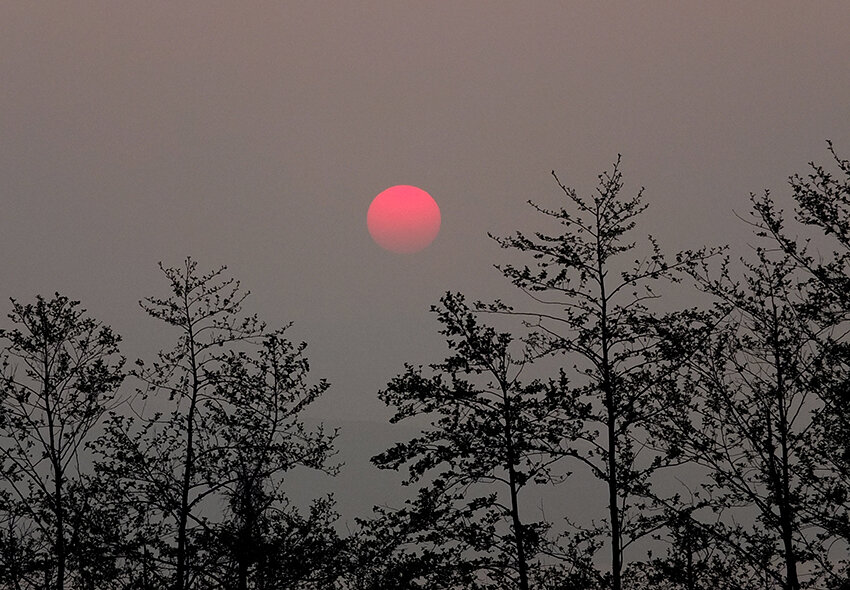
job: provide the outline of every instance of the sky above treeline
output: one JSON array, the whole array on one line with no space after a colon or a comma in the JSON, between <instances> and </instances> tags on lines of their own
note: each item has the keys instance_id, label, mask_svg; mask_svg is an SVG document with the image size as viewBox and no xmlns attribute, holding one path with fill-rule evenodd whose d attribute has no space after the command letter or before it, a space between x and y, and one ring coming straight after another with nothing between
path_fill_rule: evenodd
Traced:
<instances>
[{"instance_id":1,"label":"sky above treeline","mask_svg":"<svg viewBox=\"0 0 850 590\"><path fill-rule=\"evenodd\" d=\"M561 194L550 173L587 194L620 152L627 192L643 186L649 207L640 230L656 235L667 250L746 240L749 230L733 214L746 212L748 193L771 189L780 201L788 196L786 179L813 160L827 162L826 139L832 139L839 154L850 158L850 8L847 2L636 3L544 2L383 2L4 2L0 8L0 296L25 301L57 291L81 301L91 313L123 334L126 356L150 358L175 338L141 312L139 298L166 293L167 285L156 264L177 265L191 254L204 270L224 264L254 293L246 306L274 325L293 321L292 338L307 341L314 374L333 383L311 414L334 425L357 419L378 429L389 414L375 394L406 362L437 362L444 350L429 308L445 290L461 290L472 300L516 295L493 266L506 256L486 235L544 228L525 200L559 207ZM428 190L442 209L442 231L430 248L412 255L397 255L376 247L366 229L366 210L376 194L397 183ZM349 452L358 453L357 436L349 434Z\"/></svg>"}]
</instances>

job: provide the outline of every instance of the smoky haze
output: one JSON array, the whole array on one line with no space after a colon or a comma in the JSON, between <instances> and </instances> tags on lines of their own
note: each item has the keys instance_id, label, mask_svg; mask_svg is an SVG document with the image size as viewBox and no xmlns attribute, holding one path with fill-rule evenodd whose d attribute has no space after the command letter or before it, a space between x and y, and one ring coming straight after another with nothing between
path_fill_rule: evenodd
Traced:
<instances>
[{"instance_id":1,"label":"smoky haze","mask_svg":"<svg viewBox=\"0 0 850 590\"><path fill-rule=\"evenodd\" d=\"M5 2L0 10L0 220L3 295L29 301L36 293L66 293L123 336L126 356L148 358L172 340L138 308L138 299L165 289L157 262L175 266L189 254L205 268L226 264L253 294L246 306L274 325L293 321L292 338L307 340L313 375L327 378L333 386L311 410L309 418L342 428L346 469L334 483L312 475L302 479L306 498L323 486L349 490L340 510L350 516L394 495L395 477L369 468L367 458L403 431L385 425L389 413L375 395L404 364L439 361L443 345L428 309L445 290L461 290L474 300L517 296L493 266L503 255L487 235L535 228L526 199L555 204L560 194L549 173L554 168L565 183L588 193L599 174L622 152L627 191L644 185L651 208L641 227L671 249L742 240L749 232L732 213L747 209L747 193L772 188L781 196L787 176L824 157L827 138L844 154L850 152L850 7L845 3L502 3L130 3ZM366 210L373 196L395 184L415 184L432 194L442 210L441 234L429 248L409 257L377 248L366 231Z\"/></svg>"}]
</instances>

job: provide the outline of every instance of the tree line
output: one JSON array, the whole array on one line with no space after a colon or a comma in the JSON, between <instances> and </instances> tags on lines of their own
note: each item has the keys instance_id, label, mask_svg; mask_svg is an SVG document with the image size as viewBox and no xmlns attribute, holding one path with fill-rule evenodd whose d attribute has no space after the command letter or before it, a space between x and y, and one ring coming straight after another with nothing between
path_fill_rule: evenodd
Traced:
<instances>
[{"instance_id":1,"label":"tree line","mask_svg":"<svg viewBox=\"0 0 850 590\"><path fill-rule=\"evenodd\" d=\"M285 493L287 479L307 468L335 475L335 430L304 425L303 411L330 387L325 380L312 378L304 344L242 310L247 293L224 267L206 273L190 258L177 268L162 267L166 294L142 299L142 309L174 337L173 346L130 366L120 352L121 337L63 294L12 304L0 338L0 590L386 589L655 590L850 589L850 221L850 164L829 147L831 162L789 179L794 212L786 214L769 193L750 195L752 242L743 257L733 257L727 245L670 253L636 229L647 208L642 191L625 193L619 160L599 177L595 192L584 197L552 175L562 199L554 208L531 202L540 230L492 238L516 260L496 267L521 294L514 305L447 292L432 309L446 344L446 358L430 364L409 363L377 394L394 412L391 422L424 417L430 425L372 458L377 468L401 471L410 494L401 506L379 506L343 534L331 495L317 496L305 510L293 505ZM560 494L568 507L577 481L599 491L577 503L596 504L599 514L547 514L536 502L544 494Z\"/></svg>"}]
</instances>

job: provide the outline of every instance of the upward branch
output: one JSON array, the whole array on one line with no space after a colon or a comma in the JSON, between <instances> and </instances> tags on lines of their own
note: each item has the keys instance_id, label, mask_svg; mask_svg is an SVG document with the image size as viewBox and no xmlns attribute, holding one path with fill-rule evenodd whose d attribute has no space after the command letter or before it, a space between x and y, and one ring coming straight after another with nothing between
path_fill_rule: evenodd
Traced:
<instances>
[{"instance_id":1,"label":"upward branch","mask_svg":"<svg viewBox=\"0 0 850 590\"><path fill-rule=\"evenodd\" d=\"M611 169L599 175L595 194L583 198L552 174L567 202L565 207L545 207L532 203L533 209L558 225L558 233L537 232L494 238L501 247L529 254L534 262L523 266L507 265L496 267L544 310L533 306L519 310L502 306L489 306L488 311L528 317L527 325L537 331L533 340L538 351L562 356L573 385L558 386L562 402L561 456L578 460L607 486L607 534L611 548L610 583L617 590L622 587L623 548L658 528L653 519L639 518L650 492L649 478L659 465L658 457L639 463L638 450L650 448L639 438L659 416L661 405L657 396L648 395L666 388L678 369L664 352L674 347L694 351L699 333L712 323L712 317L694 310L659 317L648 307L660 298L656 285L679 282L683 273L718 253L710 249L680 252L671 263L651 236L642 255L634 256L639 246L631 237L639 219L647 209L642 188L631 197L624 195L619 156ZM673 325L685 325L684 316L693 329L670 342Z\"/></svg>"}]
</instances>

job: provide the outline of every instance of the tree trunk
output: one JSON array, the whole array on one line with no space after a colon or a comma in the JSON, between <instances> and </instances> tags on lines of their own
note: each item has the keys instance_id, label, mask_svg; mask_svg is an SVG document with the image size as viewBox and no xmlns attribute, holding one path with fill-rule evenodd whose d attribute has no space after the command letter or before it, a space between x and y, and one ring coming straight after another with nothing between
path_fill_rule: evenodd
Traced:
<instances>
[{"instance_id":1,"label":"tree trunk","mask_svg":"<svg viewBox=\"0 0 850 590\"><path fill-rule=\"evenodd\" d=\"M187 529L189 506L189 496L192 474L194 470L194 418L199 388L199 383L196 359L194 335L190 326L188 335L192 380L192 385L190 405L187 415L187 433L186 454L181 485L181 496L178 520L177 557L177 570L175 574L174 590L188 590Z\"/></svg>"},{"instance_id":2,"label":"tree trunk","mask_svg":"<svg viewBox=\"0 0 850 590\"><path fill-rule=\"evenodd\" d=\"M522 539L522 525L519 517L518 506L518 498L516 486L516 476L515 471L512 467L509 472L511 503L511 514L514 530L514 535L517 551L518 568L520 580L520 590L529 590L528 573L528 569Z\"/></svg>"},{"instance_id":3,"label":"tree trunk","mask_svg":"<svg viewBox=\"0 0 850 590\"><path fill-rule=\"evenodd\" d=\"M607 295L605 285L605 274L603 268L601 245L597 245L597 278L600 289L600 338L602 379L601 386L604 396L604 402L606 413L607 439L607 450L606 459L608 475L607 480L609 496L609 510L611 541L611 558L612 590L621 590L622 586L621 577L622 561L621 536L621 527L618 504L618 489L616 443L616 424L617 414L615 404L614 387L609 350L610 345L609 341L607 307Z\"/></svg>"},{"instance_id":4,"label":"tree trunk","mask_svg":"<svg viewBox=\"0 0 850 590\"><path fill-rule=\"evenodd\" d=\"M788 439L788 419L785 404L785 373L783 369L778 329L778 317L775 305L773 311L773 354L777 375L777 400L779 424L780 464L781 474L773 472L775 480L780 516L780 529L783 545L786 570L786 584L787 590L801 590L797 572L797 559L793 541L794 519L793 509L790 502L790 485ZM773 467L772 454L768 457Z\"/></svg>"},{"instance_id":5,"label":"tree trunk","mask_svg":"<svg viewBox=\"0 0 850 590\"><path fill-rule=\"evenodd\" d=\"M64 505L61 467L57 459L54 465L55 491L54 502L56 519L55 542L56 565L57 569L57 577L55 587L56 590L64 590L64 585L67 556L66 557L67 549L65 542Z\"/></svg>"},{"instance_id":6,"label":"tree trunk","mask_svg":"<svg viewBox=\"0 0 850 590\"><path fill-rule=\"evenodd\" d=\"M193 396L187 420L188 424L186 461L184 467L181 488L181 502L178 517L177 562L177 570L175 575L174 590L187 590L187 544L188 498L194 459L193 438L193 417L195 405L195 397Z\"/></svg>"},{"instance_id":7,"label":"tree trunk","mask_svg":"<svg viewBox=\"0 0 850 590\"><path fill-rule=\"evenodd\" d=\"M786 569L787 586L788 590L801 590L797 572L797 558L793 540L794 525L793 520L794 516L790 501L789 464L786 433L783 427L780 437L782 467L780 496L780 525L783 544Z\"/></svg>"},{"instance_id":8,"label":"tree trunk","mask_svg":"<svg viewBox=\"0 0 850 590\"><path fill-rule=\"evenodd\" d=\"M55 516L54 545L54 551L56 562L56 578L54 586L54 590L64 590L64 586L66 563L66 554L64 512L63 483L63 476L59 446L62 440L56 441L54 409L51 405L51 387L50 382L51 376L49 359L50 352L45 345L43 361L44 369L42 380L44 405L49 436L49 452L54 486L53 503L52 508Z\"/></svg>"},{"instance_id":9,"label":"tree trunk","mask_svg":"<svg viewBox=\"0 0 850 590\"><path fill-rule=\"evenodd\" d=\"M620 541L621 532L618 502L618 488L616 450L616 435L614 427L615 414L613 406L613 396L609 386L606 395L606 403L608 415L608 451L607 455L608 471L609 511L610 520L612 568L612 590L622 590L621 573L622 563Z\"/></svg>"},{"instance_id":10,"label":"tree trunk","mask_svg":"<svg viewBox=\"0 0 850 590\"><path fill-rule=\"evenodd\" d=\"M151 583L149 577L149 562L148 547L146 541L143 546L143 559L142 582L144 590L151 590Z\"/></svg>"},{"instance_id":11,"label":"tree trunk","mask_svg":"<svg viewBox=\"0 0 850 590\"><path fill-rule=\"evenodd\" d=\"M522 524L519 516L518 501L518 485L516 476L514 450L512 436L509 395L503 383L502 387L505 412L505 432L511 506L511 515L514 532L514 538L517 554L517 562L519 577L519 590L529 590L528 570L522 538Z\"/></svg>"},{"instance_id":12,"label":"tree trunk","mask_svg":"<svg viewBox=\"0 0 850 590\"><path fill-rule=\"evenodd\" d=\"M686 562L686 580L687 590L696 590L696 585L695 574L693 566L693 555L692 540L693 532L692 527L689 521L686 521L685 526L685 540Z\"/></svg>"},{"instance_id":13,"label":"tree trunk","mask_svg":"<svg viewBox=\"0 0 850 590\"><path fill-rule=\"evenodd\" d=\"M246 488L242 492L241 504L242 520L238 537L238 541L239 545L235 548L237 559L237 586L238 590L248 590L249 560L250 541L252 534L253 525L251 498L252 489L250 487L251 483L246 483Z\"/></svg>"},{"instance_id":14,"label":"tree trunk","mask_svg":"<svg viewBox=\"0 0 850 590\"><path fill-rule=\"evenodd\" d=\"M788 462L787 436L783 427L780 436L782 471L779 503L780 519L780 528L783 543L787 585L787 590L801 590L797 572L797 558L793 540L794 525L793 520L794 516L790 501L789 467Z\"/></svg>"}]
</instances>

